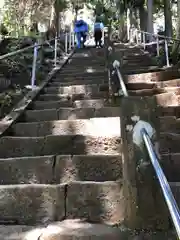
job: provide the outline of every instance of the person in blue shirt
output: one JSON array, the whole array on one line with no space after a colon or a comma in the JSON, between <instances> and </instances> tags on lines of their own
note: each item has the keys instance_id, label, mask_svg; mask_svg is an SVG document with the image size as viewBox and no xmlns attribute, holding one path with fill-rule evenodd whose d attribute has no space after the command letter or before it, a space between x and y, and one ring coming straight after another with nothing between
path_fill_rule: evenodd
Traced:
<instances>
[{"instance_id":1,"label":"person in blue shirt","mask_svg":"<svg viewBox=\"0 0 180 240\"><path fill-rule=\"evenodd\" d=\"M102 32L104 28L104 23L103 25L102 21L97 21L97 19L94 25L94 32L95 44L97 48L99 44L99 47L102 47Z\"/></svg>"},{"instance_id":2,"label":"person in blue shirt","mask_svg":"<svg viewBox=\"0 0 180 240\"><path fill-rule=\"evenodd\" d=\"M76 33L77 39L77 47L80 48L81 48L81 42L83 42L83 46L84 48L84 44L86 40L88 29L88 25L84 20L80 19L81 20L78 20L75 22L74 31ZM83 41L81 40L82 38L83 40Z\"/></svg>"}]
</instances>

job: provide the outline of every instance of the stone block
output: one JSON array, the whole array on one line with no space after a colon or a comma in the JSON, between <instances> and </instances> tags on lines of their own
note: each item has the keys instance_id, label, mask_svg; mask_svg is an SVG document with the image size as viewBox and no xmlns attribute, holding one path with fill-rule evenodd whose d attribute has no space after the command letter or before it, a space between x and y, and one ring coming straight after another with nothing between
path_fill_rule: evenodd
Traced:
<instances>
[{"instance_id":1,"label":"stone block","mask_svg":"<svg viewBox=\"0 0 180 240\"><path fill-rule=\"evenodd\" d=\"M64 185L48 185L30 184L26 185L22 185L13 185L5 186L7 185L0 186L0 193L1 197L0 204L0 210L1 214L0 218L0 222L6 222L11 221L16 224L20 224L31 225L50 222L55 221L58 214L58 219L61 220L65 217L64 200Z\"/></svg>"},{"instance_id":2,"label":"stone block","mask_svg":"<svg viewBox=\"0 0 180 240\"><path fill-rule=\"evenodd\" d=\"M124 201L122 183L120 182L105 182L101 183L97 182L73 182L68 184L67 188L66 209L66 216L71 219L76 218L80 218L85 219L90 222L102 222L110 224L116 224L121 223L124 219Z\"/></svg>"}]
</instances>

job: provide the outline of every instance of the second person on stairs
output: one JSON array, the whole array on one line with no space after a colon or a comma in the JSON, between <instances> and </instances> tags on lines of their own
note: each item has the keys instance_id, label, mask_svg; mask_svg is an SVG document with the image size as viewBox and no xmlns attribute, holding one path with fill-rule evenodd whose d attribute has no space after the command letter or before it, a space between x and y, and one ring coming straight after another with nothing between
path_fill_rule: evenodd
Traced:
<instances>
[{"instance_id":1,"label":"second person on stairs","mask_svg":"<svg viewBox=\"0 0 180 240\"><path fill-rule=\"evenodd\" d=\"M104 25L101 20L96 19L96 21L94 25L94 32L95 44L96 48L101 47L102 47L102 34L104 27Z\"/></svg>"}]
</instances>

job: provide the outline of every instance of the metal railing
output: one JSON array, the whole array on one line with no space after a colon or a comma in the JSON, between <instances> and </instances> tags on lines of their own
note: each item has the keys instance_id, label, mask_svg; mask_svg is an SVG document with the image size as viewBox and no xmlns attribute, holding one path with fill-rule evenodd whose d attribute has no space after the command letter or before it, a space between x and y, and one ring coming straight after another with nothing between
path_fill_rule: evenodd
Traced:
<instances>
[{"instance_id":1,"label":"metal railing","mask_svg":"<svg viewBox=\"0 0 180 240\"><path fill-rule=\"evenodd\" d=\"M148 133L145 128L141 128L141 135L145 145L151 162L155 171L155 173L157 177L165 200L172 219L175 228L179 239L180 239L180 212L178 206L171 190L170 186L164 173L159 163L159 160L155 151L152 143ZM113 64L113 66L117 75L124 97L128 97L128 92L121 73L119 68L120 64L116 59Z\"/></svg>"},{"instance_id":2,"label":"metal railing","mask_svg":"<svg viewBox=\"0 0 180 240\"><path fill-rule=\"evenodd\" d=\"M28 88L32 89L37 86L35 84L36 82L36 75L37 65L38 53L41 48L46 44L48 44L54 51L54 67L57 67L58 60L57 56L57 52L58 48L59 47L61 51L63 51L60 47L60 43L57 42L61 39L61 37L57 37L57 33L56 36L54 39L47 40L45 41L41 44L39 44L36 42L32 45L19 50L14 51L0 56L0 60L8 59L9 58L16 55L24 53L32 49L33 51L32 69L31 74L31 85L27 86ZM70 31L68 34L66 31L65 36L65 55L68 53L68 49L70 52L73 47L74 49L75 44L74 37L74 33ZM51 45L51 42L54 41L54 46Z\"/></svg>"},{"instance_id":3,"label":"metal railing","mask_svg":"<svg viewBox=\"0 0 180 240\"><path fill-rule=\"evenodd\" d=\"M157 44L156 45L157 56L160 56L160 44L164 44L165 52L166 62L166 66L169 67L170 67L169 56L168 47L168 43L176 42L180 42L180 39L168 37L163 35L150 33L148 32L143 31L136 29L131 28L129 34L129 39L127 39L131 42L133 42L133 39L136 39L136 43L138 44L142 44L144 48L145 51L147 45ZM150 42L146 43L146 37L150 37ZM164 40L159 40L162 39Z\"/></svg>"}]
</instances>

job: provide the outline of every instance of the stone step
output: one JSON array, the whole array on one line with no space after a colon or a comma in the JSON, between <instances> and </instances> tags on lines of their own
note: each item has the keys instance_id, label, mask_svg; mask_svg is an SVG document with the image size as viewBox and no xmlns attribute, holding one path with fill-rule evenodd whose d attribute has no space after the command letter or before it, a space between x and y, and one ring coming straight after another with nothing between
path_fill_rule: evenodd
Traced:
<instances>
[{"instance_id":1,"label":"stone step","mask_svg":"<svg viewBox=\"0 0 180 240\"><path fill-rule=\"evenodd\" d=\"M164 106L160 106L159 108L158 106L158 111L160 116L175 116L176 118L180 118L180 106L171 106L167 107L169 106L162 107Z\"/></svg>"},{"instance_id":2,"label":"stone step","mask_svg":"<svg viewBox=\"0 0 180 240\"><path fill-rule=\"evenodd\" d=\"M161 154L161 166L163 167L163 171L164 171L166 178L167 176L168 181L173 182L179 182L180 180L179 171L180 163L179 161L180 157L180 153L167 153L165 154Z\"/></svg>"},{"instance_id":3,"label":"stone step","mask_svg":"<svg viewBox=\"0 0 180 240\"><path fill-rule=\"evenodd\" d=\"M159 67L155 66L142 66L142 67L138 65L139 66L132 66L134 67L127 66L126 68L124 67L122 72L124 76L125 75L129 75L140 74L144 73L155 72L160 71Z\"/></svg>"},{"instance_id":4,"label":"stone step","mask_svg":"<svg viewBox=\"0 0 180 240\"><path fill-rule=\"evenodd\" d=\"M85 100L95 98L93 99L107 98L107 93L105 92L99 92L95 93L95 92L91 94L90 93L88 94L79 93L70 95L66 94L49 94L51 93L47 94L43 94L39 95L38 100L43 101L58 101L64 99L70 99L71 97L72 101L79 100Z\"/></svg>"},{"instance_id":5,"label":"stone step","mask_svg":"<svg viewBox=\"0 0 180 240\"><path fill-rule=\"evenodd\" d=\"M22 157L31 156L37 156L65 154L78 155L84 154L91 155L108 155L106 154L115 155L119 155L121 152L121 137L95 137L91 136L71 135L66 136L64 135L60 136L56 135L50 135L45 137L23 137L5 136L0 139L0 158Z\"/></svg>"},{"instance_id":6,"label":"stone step","mask_svg":"<svg viewBox=\"0 0 180 240\"><path fill-rule=\"evenodd\" d=\"M111 224L120 224L124 219L124 202L122 182L120 181L118 182L105 182L101 183L97 182L96 183L92 182L73 182L69 183L67 189L66 212L66 219L72 219L76 218L85 219L91 222L105 222Z\"/></svg>"},{"instance_id":7,"label":"stone step","mask_svg":"<svg viewBox=\"0 0 180 240\"><path fill-rule=\"evenodd\" d=\"M27 225L31 225L50 222L55 221L55 219L63 220L65 213L64 205L65 203L65 184L60 185L28 184L19 184L17 185L0 185L1 198L0 211L1 212L0 221L2 223L6 223L10 222L13 224Z\"/></svg>"},{"instance_id":8,"label":"stone step","mask_svg":"<svg viewBox=\"0 0 180 240\"><path fill-rule=\"evenodd\" d=\"M123 60L123 63L122 68L125 69L134 69L132 68L136 67L145 68L143 67L147 68L145 67L149 68L149 66L153 65L152 61L150 60L142 60L142 59L137 61L137 60L134 59L130 61L128 60Z\"/></svg>"},{"instance_id":9,"label":"stone step","mask_svg":"<svg viewBox=\"0 0 180 240\"><path fill-rule=\"evenodd\" d=\"M13 126L12 127L12 132L13 136L24 136L37 137L49 135L79 135L98 136L111 137L116 136L120 136L120 117L108 117L104 118L93 118L89 119L69 120L54 121L23 123L17 123Z\"/></svg>"},{"instance_id":10,"label":"stone step","mask_svg":"<svg viewBox=\"0 0 180 240\"><path fill-rule=\"evenodd\" d=\"M179 104L179 96L178 96L172 92L168 93L164 93L156 95L156 99L157 103L158 106L165 107L178 106Z\"/></svg>"},{"instance_id":11,"label":"stone step","mask_svg":"<svg viewBox=\"0 0 180 240\"><path fill-rule=\"evenodd\" d=\"M132 90L128 91L130 96L151 96L164 93L172 93L178 95L180 95L180 87L163 87L165 88L160 88L146 89L136 90Z\"/></svg>"},{"instance_id":12,"label":"stone step","mask_svg":"<svg viewBox=\"0 0 180 240\"><path fill-rule=\"evenodd\" d=\"M167 153L178 153L179 151L180 134L176 133L168 132L161 132L160 135L160 151L162 154Z\"/></svg>"},{"instance_id":13,"label":"stone step","mask_svg":"<svg viewBox=\"0 0 180 240\"><path fill-rule=\"evenodd\" d=\"M163 88L166 87L180 87L180 79L176 79L172 80L162 81L156 83L157 87Z\"/></svg>"},{"instance_id":14,"label":"stone step","mask_svg":"<svg viewBox=\"0 0 180 240\"><path fill-rule=\"evenodd\" d=\"M5 240L11 239L12 240L28 240L32 239L34 240L38 240L39 236L43 233L44 228L40 227L42 226L38 226L20 225L13 225L10 224L6 225L0 225L0 239Z\"/></svg>"},{"instance_id":15,"label":"stone step","mask_svg":"<svg viewBox=\"0 0 180 240\"><path fill-rule=\"evenodd\" d=\"M67 66L67 67L62 69L61 72L62 73L77 73L75 72L82 73L87 73L91 72L89 73L94 72L92 73L99 72L104 72L105 66L91 66L91 64L87 65L89 66L83 66L83 65L78 67L76 66Z\"/></svg>"},{"instance_id":16,"label":"stone step","mask_svg":"<svg viewBox=\"0 0 180 240\"><path fill-rule=\"evenodd\" d=\"M56 109L36 110L29 110L25 112L24 120L28 122L36 122L47 121L64 120L68 120L85 119L97 117L115 117L120 116L120 108L118 107L107 107L99 108L96 104L97 108L89 106L81 108L62 108Z\"/></svg>"},{"instance_id":17,"label":"stone step","mask_svg":"<svg viewBox=\"0 0 180 240\"><path fill-rule=\"evenodd\" d=\"M165 132L165 131L177 133L180 133L180 118L176 118L175 116L163 116L165 117L160 117L160 131Z\"/></svg>"},{"instance_id":18,"label":"stone step","mask_svg":"<svg viewBox=\"0 0 180 240\"><path fill-rule=\"evenodd\" d=\"M95 80L91 79L90 80L80 79L76 79L78 80L70 81L71 82L66 81L66 82L56 81L50 82L49 85L51 87L61 87L75 85L83 85L98 84L103 84L105 80L103 79L93 79Z\"/></svg>"},{"instance_id":19,"label":"stone step","mask_svg":"<svg viewBox=\"0 0 180 240\"><path fill-rule=\"evenodd\" d=\"M0 185L1 197L1 201L0 210L2 214L0 218L0 222L10 221L14 221L15 224L26 224L28 225L52 222L56 220L59 221L63 220L66 215L66 219L79 218L92 222L106 222L110 224L120 224L124 218L124 202L122 185L121 181L116 182L112 181L102 182L81 182L75 181L70 183L67 185L63 184L55 185L31 184L5 185Z\"/></svg>"},{"instance_id":20,"label":"stone step","mask_svg":"<svg viewBox=\"0 0 180 240\"><path fill-rule=\"evenodd\" d=\"M62 83L65 82L65 83L68 82L77 81L75 80L79 81L81 80L86 81L91 80L95 81L101 79L105 81L107 81L108 77L108 76L109 75L105 74L101 76L92 75L94 76L88 75L78 75L80 76L75 75L71 76L71 75L64 76L60 75L55 76L52 80L53 81L59 82L58 81Z\"/></svg>"},{"instance_id":21,"label":"stone step","mask_svg":"<svg viewBox=\"0 0 180 240\"><path fill-rule=\"evenodd\" d=\"M33 102L31 106L28 108L32 110L33 109L37 110L52 109L58 109L62 107L63 108L71 107L71 108L73 107L73 103L71 99L67 100L63 99L65 100L53 101L37 101Z\"/></svg>"},{"instance_id":22,"label":"stone step","mask_svg":"<svg viewBox=\"0 0 180 240\"><path fill-rule=\"evenodd\" d=\"M66 240L75 240L73 239L79 240L83 240L88 239L95 240L99 239L100 240L107 240L111 239L114 240L124 239L124 238L127 234L120 231L116 228L114 228L108 225L102 224L89 223L79 219L72 219L68 220L65 220L61 222L51 224L45 229L41 235L40 234L39 240L61 240L59 239Z\"/></svg>"},{"instance_id":23,"label":"stone step","mask_svg":"<svg viewBox=\"0 0 180 240\"><path fill-rule=\"evenodd\" d=\"M164 81L168 80L168 81L172 79L176 79L180 77L180 73L177 71L161 71L157 72L154 72L144 73L128 75L124 76L124 78L127 83L140 82L147 82L145 83L151 82L155 82Z\"/></svg>"},{"instance_id":24,"label":"stone step","mask_svg":"<svg viewBox=\"0 0 180 240\"><path fill-rule=\"evenodd\" d=\"M50 155L46 156L42 156L10 158L0 159L0 185L25 184L51 184L68 183L72 181L92 181L96 182L113 181L121 180L122 176L122 162L121 155L115 156L117 155L91 155L93 156L81 155L74 156L68 155Z\"/></svg>"},{"instance_id":25,"label":"stone step","mask_svg":"<svg viewBox=\"0 0 180 240\"><path fill-rule=\"evenodd\" d=\"M174 196L177 203L180 208L180 182L171 182L169 183Z\"/></svg>"},{"instance_id":26,"label":"stone step","mask_svg":"<svg viewBox=\"0 0 180 240\"><path fill-rule=\"evenodd\" d=\"M68 73L62 72L61 75L62 78L69 77L67 78L72 77L75 79L75 78L84 77L84 78L89 76L90 77L97 77L97 79L100 77L107 77L107 73L108 75L107 71L103 70L105 71L93 72L88 71L90 72L81 72L77 70L77 72Z\"/></svg>"},{"instance_id":27,"label":"stone step","mask_svg":"<svg viewBox=\"0 0 180 240\"><path fill-rule=\"evenodd\" d=\"M94 84L92 85L76 85L60 87L56 86L50 86L44 89L43 91L48 94L66 94L70 95L77 94L84 94L88 95L88 94L92 95L94 94L98 94L101 88L100 89L100 85Z\"/></svg>"},{"instance_id":28,"label":"stone step","mask_svg":"<svg viewBox=\"0 0 180 240\"><path fill-rule=\"evenodd\" d=\"M139 90L143 89L141 90L146 89L148 89L152 90L152 89L157 87L156 84L157 83L152 83L146 82L148 83L144 82L146 83L142 82L134 83L136 82L132 83L127 83L126 86L128 90Z\"/></svg>"}]
</instances>

